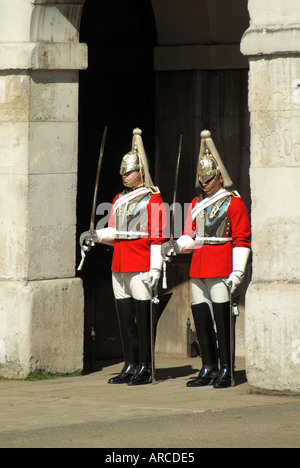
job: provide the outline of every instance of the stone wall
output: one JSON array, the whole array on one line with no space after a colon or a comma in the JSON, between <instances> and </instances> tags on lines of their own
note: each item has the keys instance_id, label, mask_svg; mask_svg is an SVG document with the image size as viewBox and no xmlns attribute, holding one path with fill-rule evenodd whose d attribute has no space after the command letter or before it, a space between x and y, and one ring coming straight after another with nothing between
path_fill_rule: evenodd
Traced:
<instances>
[{"instance_id":1,"label":"stone wall","mask_svg":"<svg viewBox=\"0 0 300 468\"><path fill-rule=\"evenodd\" d=\"M242 40L242 52L249 57L250 66L249 85L249 107L251 115L251 189L252 211L253 265L252 282L247 294L246 309L246 351L248 380L252 387L265 390L272 390L300 393L300 341L299 296L300 291L299 242L300 219L299 214L300 138L300 101L299 97L300 55L299 43L300 5L297 1L285 2L280 0L260 2L256 0L249 0L249 9L251 16L251 23Z\"/></svg>"},{"instance_id":2,"label":"stone wall","mask_svg":"<svg viewBox=\"0 0 300 468\"><path fill-rule=\"evenodd\" d=\"M83 296L81 280L75 278L76 191L77 183L78 73L78 69L87 67L86 46L78 43L78 30L75 19L80 20L81 2L65 2L57 7L51 2L35 5L35 2L12 0L0 2L0 156L1 210L0 237L2 244L0 278L1 303L0 312L0 336L1 350L0 375L12 377L22 377L37 371L47 371L63 373L81 369L83 365Z\"/></svg>"}]
</instances>

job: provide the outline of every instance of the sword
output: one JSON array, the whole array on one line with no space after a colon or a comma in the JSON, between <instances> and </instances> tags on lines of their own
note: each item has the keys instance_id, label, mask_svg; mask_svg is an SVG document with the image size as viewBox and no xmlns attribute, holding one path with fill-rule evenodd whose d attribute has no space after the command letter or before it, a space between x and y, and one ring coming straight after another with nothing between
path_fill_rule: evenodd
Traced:
<instances>
[{"instance_id":1,"label":"sword","mask_svg":"<svg viewBox=\"0 0 300 468\"><path fill-rule=\"evenodd\" d=\"M175 212L176 202L177 196L178 180L180 164L182 148L182 141L183 137L181 134L180 138L178 154L176 169L175 174L174 187L172 211L171 217L170 236L169 244L173 244L174 242L174 234L175 226L174 228ZM166 261L164 261L163 266L163 276L162 285L163 289L167 289L167 274Z\"/></svg>"},{"instance_id":2,"label":"sword","mask_svg":"<svg viewBox=\"0 0 300 468\"><path fill-rule=\"evenodd\" d=\"M155 327L154 318L155 320L154 313L154 305L155 305L159 304L160 300L159 302L157 291L157 286L156 288L152 288L152 297L150 307L150 328L151 350L151 380L152 384L156 384L157 383L155 377Z\"/></svg>"},{"instance_id":3,"label":"sword","mask_svg":"<svg viewBox=\"0 0 300 468\"><path fill-rule=\"evenodd\" d=\"M91 215L90 224L90 232L92 233L95 229L95 220L96 208L98 192L99 183L102 163L103 158L107 132L107 126L106 126L103 133L100 151L97 170L96 178L95 183L94 196ZM81 271L85 260L87 250L81 249L81 254L82 258L80 264L76 270Z\"/></svg>"},{"instance_id":4,"label":"sword","mask_svg":"<svg viewBox=\"0 0 300 468\"><path fill-rule=\"evenodd\" d=\"M235 330L236 316L234 312L233 294L231 292L230 287L226 280L222 279L227 288L229 293L230 301L230 363L231 383L231 387L235 387L234 367L235 345Z\"/></svg>"},{"instance_id":5,"label":"sword","mask_svg":"<svg viewBox=\"0 0 300 468\"><path fill-rule=\"evenodd\" d=\"M230 294L230 357L231 377L231 387L235 387L234 367L234 360L235 340L235 317L233 314L233 297L231 293Z\"/></svg>"}]
</instances>

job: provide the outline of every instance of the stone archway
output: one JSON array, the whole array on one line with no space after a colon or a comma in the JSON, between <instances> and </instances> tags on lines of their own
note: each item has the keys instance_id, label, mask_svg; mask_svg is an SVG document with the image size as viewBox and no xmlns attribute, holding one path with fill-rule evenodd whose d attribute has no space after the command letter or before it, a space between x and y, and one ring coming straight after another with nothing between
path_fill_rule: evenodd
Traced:
<instances>
[{"instance_id":1,"label":"stone archway","mask_svg":"<svg viewBox=\"0 0 300 468\"><path fill-rule=\"evenodd\" d=\"M79 42L79 27L84 0L0 0L0 180L1 238L0 269L0 374L9 377L21 377L38 370L69 372L82 367L83 295L81 280L75 277L78 98L78 70L87 68L87 48ZM290 224L294 233L299 232L298 204L299 134L299 49L296 39L299 35L299 1L291 0L288 6L283 0L247 0L252 24L242 40L242 51L250 58L251 165L252 210L254 245L253 280L247 297L247 368L250 385L261 389L299 392L299 263L296 251L298 244L296 236L290 237ZM230 51L231 47L223 49L221 44L188 44L182 49L184 28L180 28L181 40L173 46L164 34L156 55L156 65L163 68L167 59L176 69L179 57L191 59L191 70L199 66L198 57L207 58L210 65L216 57L212 51ZM290 183L288 193L277 190L271 200L266 196L273 188L273 176L279 185L283 174ZM162 31L169 18L167 10L160 15L161 0L152 0ZM197 0L197 8L212 12L221 0ZM173 38L177 39L178 30L170 22ZM205 32L205 28L199 28L196 21L195 31ZM195 8L194 0L189 0L189 7ZM240 0L232 0L232 4L241 5ZM172 1L172 5L180 5L180 0ZM214 24L218 31L219 24L217 20ZM274 204L279 211L274 214ZM263 212L261 200L265 202Z\"/></svg>"},{"instance_id":2,"label":"stone archway","mask_svg":"<svg viewBox=\"0 0 300 468\"><path fill-rule=\"evenodd\" d=\"M24 163L24 150L27 156L22 175L22 192L13 190L12 185L6 187L11 206L20 207L23 223L12 243L10 215L3 220L2 241L9 246L5 253L2 286L4 298L12 286L21 291L17 304L21 303L26 319L25 323L19 323L17 318L9 315L10 299L5 300L3 319L6 324L2 340L6 348L3 365L3 372L27 373L40 368L70 369L82 360L82 345L81 341L83 297L80 280L75 278L75 215L77 168L74 156L77 152L76 130L78 123L78 70L87 68L86 46L78 42L83 0L56 2L39 2L23 0L13 0L3 8L2 24L3 46L0 51L1 65L5 79L4 89L9 82L9 90L15 93L11 100L16 99L16 108L12 108L11 102L4 102L3 107L14 127L10 130L18 137L23 130L23 149L14 167ZM56 298L62 294L61 304L55 308L48 297ZM6 25L17 24L20 12L22 20L19 28L8 29ZM13 337L17 334L22 336L22 350ZM72 345L65 339L70 333L76 335ZM59 330L63 321L65 327L56 335L53 330ZM65 282L73 286L72 294ZM52 356L48 351L52 347L55 351ZM16 109L21 109L21 116L16 114ZM16 180L14 169L12 181ZM63 293L58 292L61 284ZM59 355L64 355L61 363ZM185 332L183 323L181 332ZM45 322L49 328L45 329Z\"/></svg>"}]
</instances>

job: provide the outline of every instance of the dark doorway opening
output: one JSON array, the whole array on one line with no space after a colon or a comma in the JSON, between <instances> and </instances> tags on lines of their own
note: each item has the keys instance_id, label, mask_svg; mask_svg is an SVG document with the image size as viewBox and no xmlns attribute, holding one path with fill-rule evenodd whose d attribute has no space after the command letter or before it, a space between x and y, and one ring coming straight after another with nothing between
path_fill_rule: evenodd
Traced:
<instances>
[{"instance_id":1,"label":"dark doorway opening","mask_svg":"<svg viewBox=\"0 0 300 468\"><path fill-rule=\"evenodd\" d=\"M80 34L80 41L88 44L89 65L87 70L80 73L79 102L79 149L78 172L77 235L89 229L95 179L102 135L105 125L108 129L97 203L111 203L116 194L123 190L119 170L122 157L131 149L132 137L132 130L136 127L142 128L144 145L149 159L150 167L154 169L155 139L154 108L155 98L155 78L153 64L153 52L156 40L156 29L150 0L112 0L105 2L86 0L83 10ZM85 319L84 350L85 368L92 368L95 360L122 358L122 350L111 284L111 268L112 248L97 244L87 256L82 273L77 273L82 277L85 294ZM80 262L80 251L78 246L77 261ZM96 216L96 225L101 219Z\"/></svg>"}]
</instances>

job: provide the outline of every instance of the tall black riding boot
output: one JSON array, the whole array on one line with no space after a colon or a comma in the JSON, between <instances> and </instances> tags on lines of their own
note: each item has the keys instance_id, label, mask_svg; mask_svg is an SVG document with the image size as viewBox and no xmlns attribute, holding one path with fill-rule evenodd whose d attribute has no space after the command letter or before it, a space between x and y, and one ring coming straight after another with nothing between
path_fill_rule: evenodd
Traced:
<instances>
[{"instance_id":1,"label":"tall black riding boot","mask_svg":"<svg viewBox=\"0 0 300 468\"><path fill-rule=\"evenodd\" d=\"M192 311L202 358L202 368L198 377L195 379L187 383L187 387L195 387L211 385L215 382L218 374L218 361L217 354L216 337L213 322L209 305L206 303L201 303L199 304L192 304Z\"/></svg>"},{"instance_id":2,"label":"tall black riding boot","mask_svg":"<svg viewBox=\"0 0 300 468\"><path fill-rule=\"evenodd\" d=\"M213 308L217 331L220 359L220 371L217 379L214 385L214 388L226 388L231 386L231 373L230 338L230 302L224 303L214 303Z\"/></svg>"},{"instance_id":3,"label":"tall black riding boot","mask_svg":"<svg viewBox=\"0 0 300 468\"><path fill-rule=\"evenodd\" d=\"M131 377L135 374L138 361L138 330L136 320L136 313L134 301L131 297L127 299L116 300L116 305L123 350L125 363L121 373L115 377L110 379L108 383L113 384L120 384L127 383Z\"/></svg>"},{"instance_id":4,"label":"tall black riding boot","mask_svg":"<svg viewBox=\"0 0 300 468\"><path fill-rule=\"evenodd\" d=\"M138 330L139 346L139 365L137 369L136 374L129 380L128 385L132 386L135 385L139 385L151 383L152 379L151 362L151 337L150 318L150 314L151 300L135 300L136 311L137 315Z\"/></svg>"}]
</instances>

